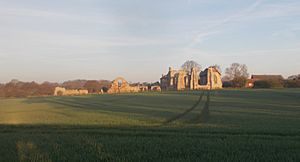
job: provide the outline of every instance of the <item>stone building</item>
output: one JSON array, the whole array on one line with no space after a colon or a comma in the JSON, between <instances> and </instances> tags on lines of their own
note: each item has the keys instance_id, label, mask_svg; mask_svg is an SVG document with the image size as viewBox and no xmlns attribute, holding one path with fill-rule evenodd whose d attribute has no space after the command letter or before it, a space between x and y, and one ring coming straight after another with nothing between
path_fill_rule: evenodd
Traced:
<instances>
[{"instance_id":1,"label":"stone building","mask_svg":"<svg viewBox=\"0 0 300 162\"><path fill-rule=\"evenodd\" d=\"M210 67L199 73L197 69L193 67L190 71L188 70L173 70L170 66L168 74L162 76L160 80L161 80L161 89L164 90L188 90L209 89L221 89L222 87L221 74L215 67Z\"/></svg>"}]
</instances>

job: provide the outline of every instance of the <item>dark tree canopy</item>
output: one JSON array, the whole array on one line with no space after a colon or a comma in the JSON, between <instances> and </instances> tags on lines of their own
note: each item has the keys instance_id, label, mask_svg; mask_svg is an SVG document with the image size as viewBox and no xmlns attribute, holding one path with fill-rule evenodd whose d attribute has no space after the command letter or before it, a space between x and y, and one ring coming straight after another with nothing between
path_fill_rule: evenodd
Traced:
<instances>
[{"instance_id":1,"label":"dark tree canopy","mask_svg":"<svg viewBox=\"0 0 300 162\"><path fill-rule=\"evenodd\" d=\"M77 79L79 80L73 80L67 81L62 84L62 87L69 89L83 89L85 84L86 84L87 80L83 80Z\"/></svg>"},{"instance_id":2,"label":"dark tree canopy","mask_svg":"<svg viewBox=\"0 0 300 162\"><path fill-rule=\"evenodd\" d=\"M197 63L198 62L191 60L189 60L185 62L181 67L182 69L187 70L191 70L193 68L198 68L196 69L201 70L201 65Z\"/></svg>"},{"instance_id":3,"label":"dark tree canopy","mask_svg":"<svg viewBox=\"0 0 300 162\"><path fill-rule=\"evenodd\" d=\"M99 93L101 91L102 87L100 83L98 82L100 81L94 80L90 80L86 82L84 86L84 88L88 90L89 93Z\"/></svg>"},{"instance_id":4,"label":"dark tree canopy","mask_svg":"<svg viewBox=\"0 0 300 162\"><path fill-rule=\"evenodd\" d=\"M52 95L54 91L54 87L58 85L53 83L45 82L41 84L35 83L37 82L23 82L15 80L12 80L11 82L1 85L0 86L0 97L20 97L37 96Z\"/></svg>"}]
</instances>

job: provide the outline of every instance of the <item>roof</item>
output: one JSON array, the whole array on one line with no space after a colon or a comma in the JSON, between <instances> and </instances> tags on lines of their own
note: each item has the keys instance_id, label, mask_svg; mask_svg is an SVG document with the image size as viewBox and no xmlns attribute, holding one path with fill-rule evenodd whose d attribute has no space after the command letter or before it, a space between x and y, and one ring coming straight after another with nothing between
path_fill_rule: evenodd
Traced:
<instances>
[{"instance_id":1,"label":"roof","mask_svg":"<svg viewBox=\"0 0 300 162\"><path fill-rule=\"evenodd\" d=\"M256 80L275 80L273 79L278 80L283 80L284 78L280 75L253 75L252 74L251 79Z\"/></svg>"}]
</instances>

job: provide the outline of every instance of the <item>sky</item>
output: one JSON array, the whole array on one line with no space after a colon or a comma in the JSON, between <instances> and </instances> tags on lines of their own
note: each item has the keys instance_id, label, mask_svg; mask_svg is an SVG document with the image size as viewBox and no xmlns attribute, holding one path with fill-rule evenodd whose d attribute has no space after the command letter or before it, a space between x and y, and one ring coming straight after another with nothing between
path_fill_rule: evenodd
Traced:
<instances>
[{"instance_id":1,"label":"sky","mask_svg":"<svg viewBox=\"0 0 300 162\"><path fill-rule=\"evenodd\" d=\"M42 82L44 81L59 82L76 79L105 79L112 80L118 76L122 76L132 82L153 82L158 81L162 74L167 73L168 67L179 68L187 60L193 60L201 64L203 68L216 64L220 65L223 72L232 63L236 62L247 65L249 74L280 74L285 77L300 73L300 0L294 0L159 0L40 0L0 0L0 82L7 82L13 79Z\"/></svg>"}]
</instances>

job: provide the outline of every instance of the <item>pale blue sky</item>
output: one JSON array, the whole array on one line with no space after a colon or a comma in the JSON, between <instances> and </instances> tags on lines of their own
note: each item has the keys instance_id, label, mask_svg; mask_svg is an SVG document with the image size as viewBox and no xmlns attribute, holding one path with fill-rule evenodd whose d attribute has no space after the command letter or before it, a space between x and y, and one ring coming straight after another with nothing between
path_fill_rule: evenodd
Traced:
<instances>
[{"instance_id":1,"label":"pale blue sky","mask_svg":"<svg viewBox=\"0 0 300 162\"><path fill-rule=\"evenodd\" d=\"M42 0L0 0L0 82L6 82L14 78L26 81L60 81L75 79L113 79L118 76L123 76L132 82L143 81L158 81L162 73L166 73L169 66L177 68L186 60L195 60L204 67L215 64L219 64L223 70L234 62L244 63L248 66L250 74L281 74L287 76L300 73L300 0L174 0Z\"/></svg>"}]
</instances>

